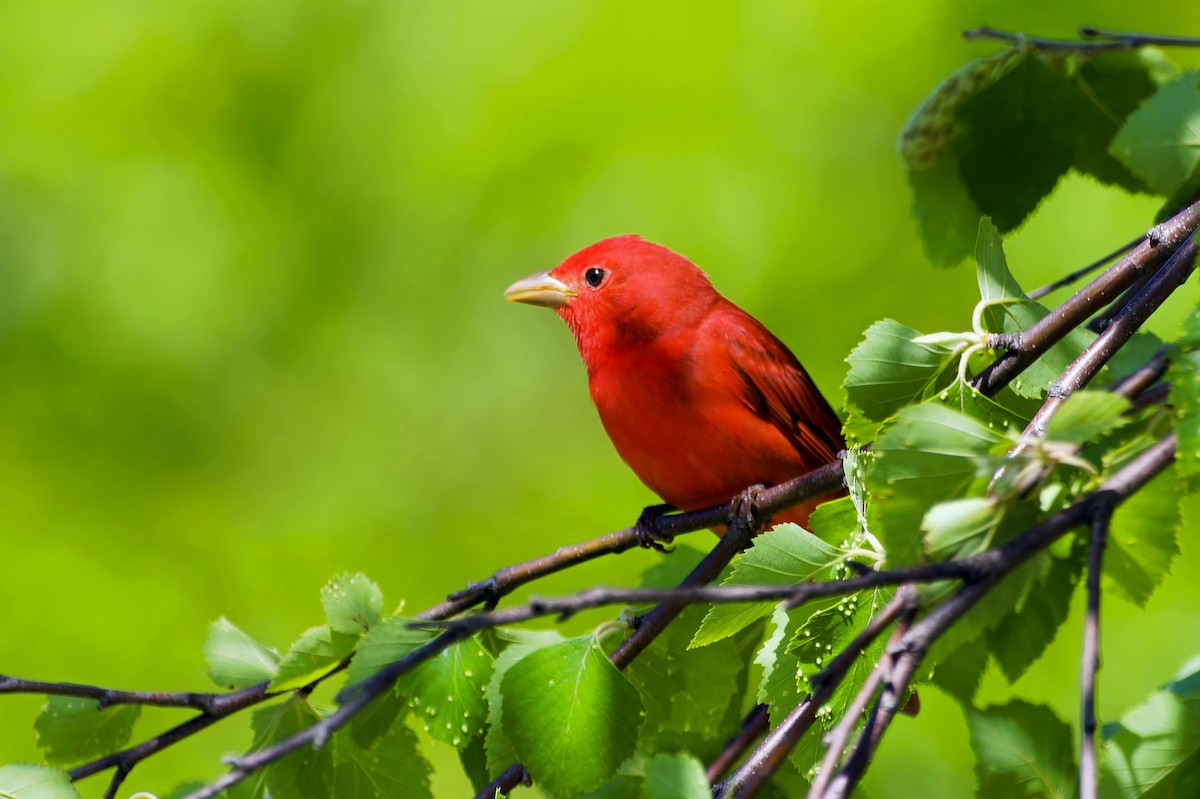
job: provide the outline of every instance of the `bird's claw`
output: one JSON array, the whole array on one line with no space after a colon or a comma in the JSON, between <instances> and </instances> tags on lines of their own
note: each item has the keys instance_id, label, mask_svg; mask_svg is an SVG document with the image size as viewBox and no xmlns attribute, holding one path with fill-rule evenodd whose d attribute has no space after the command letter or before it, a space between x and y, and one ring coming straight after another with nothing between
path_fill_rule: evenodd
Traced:
<instances>
[{"instance_id":1,"label":"bird's claw","mask_svg":"<svg viewBox=\"0 0 1200 799\"><path fill-rule=\"evenodd\" d=\"M644 507L639 516L634 527L637 542L640 547L654 550L664 553L668 553L674 550L673 544L674 536L664 534L657 531L655 522L669 511L674 510L674 506L667 504L661 504Z\"/></svg>"},{"instance_id":2,"label":"bird's claw","mask_svg":"<svg viewBox=\"0 0 1200 799\"><path fill-rule=\"evenodd\" d=\"M468 599L481 601L485 610L493 610L505 593L501 588L495 576L493 576L483 581L469 583L467 587L450 595L448 599L452 601L464 599Z\"/></svg>"},{"instance_id":3,"label":"bird's claw","mask_svg":"<svg viewBox=\"0 0 1200 799\"><path fill-rule=\"evenodd\" d=\"M770 519L762 519L762 512L759 506L758 497L765 488L763 484L757 484L746 489L740 493L729 503L728 525L740 524L745 525L751 532L758 532Z\"/></svg>"}]
</instances>

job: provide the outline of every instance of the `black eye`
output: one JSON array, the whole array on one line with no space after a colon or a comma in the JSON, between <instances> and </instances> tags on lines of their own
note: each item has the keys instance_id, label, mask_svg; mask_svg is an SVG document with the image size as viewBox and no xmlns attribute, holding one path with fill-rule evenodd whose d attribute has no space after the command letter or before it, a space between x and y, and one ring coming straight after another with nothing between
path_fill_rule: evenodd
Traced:
<instances>
[{"instance_id":1,"label":"black eye","mask_svg":"<svg viewBox=\"0 0 1200 799\"><path fill-rule=\"evenodd\" d=\"M584 279L588 286L594 289L599 287L607 275L607 271L598 267L589 267L584 274Z\"/></svg>"}]
</instances>

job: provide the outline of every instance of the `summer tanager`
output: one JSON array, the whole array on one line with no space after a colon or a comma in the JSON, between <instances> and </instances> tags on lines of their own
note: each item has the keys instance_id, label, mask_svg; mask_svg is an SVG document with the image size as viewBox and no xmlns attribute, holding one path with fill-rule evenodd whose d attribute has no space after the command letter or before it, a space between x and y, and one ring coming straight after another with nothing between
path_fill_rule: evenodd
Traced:
<instances>
[{"instance_id":1,"label":"summer tanager","mask_svg":"<svg viewBox=\"0 0 1200 799\"><path fill-rule=\"evenodd\" d=\"M701 270L680 254L631 234L603 240L574 254L558 266L514 283L504 294L509 300L553 308L572 330L588 375L590 392L604 426L618 453L648 488L670 505L688 511L727 502L749 486L778 484L832 460L844 446L839 420L792 352L755 319L719 294ZM773 520L804 522L821 497L776 515Z\"/></svg>"}]
</instances>

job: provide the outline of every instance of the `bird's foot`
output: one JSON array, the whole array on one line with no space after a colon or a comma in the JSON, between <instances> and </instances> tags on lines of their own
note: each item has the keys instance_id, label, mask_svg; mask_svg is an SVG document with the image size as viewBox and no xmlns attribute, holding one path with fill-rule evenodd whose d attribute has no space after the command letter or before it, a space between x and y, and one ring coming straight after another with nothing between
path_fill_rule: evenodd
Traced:
<instances>
[{"instance_id":1,"label":"bird's foot","mask_svg":"<svg viewBox=\"0 0 1200 799\"><path fill-rule=\"evenodd\" d=\"M752 534L759 532L769 520L762 518L762 511L759 505L758 497L765 488L761 483L745 489L730 502L728 520L729 527L738 524L746 526Z\"/></svg>"},{"instance_id":2,"label":"bird's foot","mask_svg":"<svg viewBox=\"0 0 1200 799\"><path fill-rule=\"evenodd\" d=\"M482 581L469 583L467 587L450 595L447 599L451 601L467 599L481 602L484 610L489 611L494 610L499 601L505 593L501 588L495 576Z\"/></svg>"},{"instance_id":3,"label":"bird's foot","mask_svg":"<svg viewBox=\"0 0 1200 799\"><path fill-rule=\"evenodd\" d=\"M676 508L669 504L659 504L645 507L640 514L634 527L637 543L642 547L665 553L673 551L674 547L669 545L673 544L674 536L664 534L657 531L655 522L661 517Z\"/></svg>"}]
</instances>

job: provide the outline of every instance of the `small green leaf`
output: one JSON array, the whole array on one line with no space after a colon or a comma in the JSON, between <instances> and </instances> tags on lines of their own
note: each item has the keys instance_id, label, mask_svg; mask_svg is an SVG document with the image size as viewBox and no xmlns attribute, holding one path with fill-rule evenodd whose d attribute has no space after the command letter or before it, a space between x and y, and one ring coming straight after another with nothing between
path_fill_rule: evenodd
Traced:
<instances>
[{"instance_id":1,"label":"small green leaf","mask_svg":"<svg viewBox=\"0 0 1200 799\"><path fill-rule=\"evenodd\" d=\"M519 759L511 742L504 735L502 724L502 717L504 694L501 689L501 684L509 668L522 658L539 648L542 644L514 644L503 650L495 660L493 674L485 693L488 709L488 726L485 739L485 746L487 757L487 766L490 773L499 774ZM560 638L556 643L562 643Z\"/></svg>"},{"instance_id":2,"label":"small green leaf","mask_svg":"<svg viewBox=\"0 0 1200 799\"><path fill-rule=\"evenodd\" d=\"M772 721L778 723L799 701L803 695L797 686L801 672L800 661L797 654L787 651L802 621L777 606L772 612L768 625L769 634L755 656L755 663L762 667L763 675L758 687L756 698L759 703L768 705Z\"/></svg>"},{"instance_id":3,"label":"small green leaf","mask_svg":"<svg viewBox=\"0 0 1200 799\"><path fill-rule=\"evenodd\" d=\"M593 635L588 635L531 652L509 668L500 685L505 698L501 716L504 735L511 741L534 780L555 795L572 796L593 789L615 774L619 765L635 752L642 705L638 692L605 656Z\"/></svg>"},{"instance_id":4,"label":"small green leaf","mask_svg":"<svg viewBox=\"0 0 1200 799\"><path fill-rule=\"evenodd\" d=\"M1112 143L1110 152L1155 191L1164 195L1172 195L1200 166L1200 93L1198 89L1200 73L1188 72L1163 86L1131 115Z\"/></svg>"},{"instance_id":5,"label":"small green leaf","mask_svg":"<svg viewBox=\"0 0 1200 799\"><path fill-rule=\"evenodd\" d=\"M259 643L223 617L211 624L209 635L202 649L209 667L208 675L216 685L229 689L240 689L271 680L276 675L280 659L277 652Z\"/></svg>"},{"instance_id":6,"label":"small green leaf","mask_svg":"<svg viewBox=\"0 0 1200 799\"><path fill-rule=\"evenodd\" d=\"M1193 478L1200 473L1200 353L1196 352L1174 353L1169 373L1170 395L1174 426L1178 441L1176 467L1181 478Z\"/></svg>"},{"instance_id":7,"label":"small green leaf","mask_svg":"<svg viewBox=\"0 0 1200 799\"><path fill-rule=\"evenodd\" d=\"M657 799L711 799L712 791L707 780L704 767L696 758L686 754L663 754L650 759L645 763L645 786L646 794Z\"/></svg>"},{"instance_id":8,"label":"small green leaf","mask_svg":"<svg viewBox=\"0 0 1200 799\"><path fill-rule=\"evenodd\" d=\"M1047 440L1064 441L1080 445L1092 442L1128 421L1124 414L1131 408L1129 400L1110 391L1076 391L1060 408L1047 425L1045 436Z\"/></svg>"},{"instance_id":9,"label":"small green leaf","mask_svg":"<svg viewBox=\"0 0 1200 799\"><path fill-rule=\"evenodd\" d=\"M754 539L752 548L738 556L729 575L721 585L794 584L816 579L832 566L844 560L844 553L794 524L781 524ZM774 603L713 604L690 645L698 647L713 643L737 632L754 622L770 614Z\"/></svg>"},{"instance_id":10,"label":"small green leaf","mask_svg":"<svg viewBox=\"0 0 1200 799\"><path fill-rule=\"evenodd\" d=\"M314 796L321 795L359 799L393 799L398 796L407 799L426 799L432 797L429 782L432 769L419 752L416 735L399 719L394 719L385 732L376 738L368 749L358 745L358 737L352 734L335 736L332 747L334 751L330 781L333 790L326 794L319 794L310 789L298 794L276 794L280 796Z\"/></svg>"},{"instance_id":11,"label":"small green leaf","mask_svg":"<svg viewBox=\"0 0 1200 799\"><path fill-rule=\"evenodd\" d=\"M1195 777L1195 761L1200 752L1200 662L1192 661L1183 669L1178 677L1122 716L1119 723L1106 725L1103 731L1104 744L1100 757L1102 767L1100 787L1102 796L1130 799L1146 796L1193 796L1195 792L1171 790L1177 780Z\"/></svg>"},{"instance_id":12,"label":"small green leaf","mask_svg":"<svg viewBox=\"0 0 1200 799\"><path fill-rule=\"evenodd\" d=\"M1050 569L1044 578L1032 585L1017 608L1002 616L993 629L987 631L988 648L1009 683L1014 683L1039 659L1053 641L1068 615L1081 566L1078 558L1052 560Z\"/></svg>"},{"instance_id":13,"label":"small green leaf","mask_svg":"<svg viewBox=\"0 0 1200 799\"><path fill-rule=\"evenodd\" d=\"M269 691L285 691L302 687L333 670L354 649L359 636L335 632L326 624L306 630L292 645L281 661L276 675L269 685Z\"/></svg>"},{"instance_id":14,"label":"small green leaf","mask_svg":"<svg viewBox=\"0 0 1200 799\"><path fill-rule=\"evenodd\" d=\"M955 267L972 253L981 212L972 197L959 171L957 158L947 155L933 163L929 168L909 173L910 199L912 213L925 254L935 266L944 268Z\"/></svg>"},{"instance_id":15,"label":"small green leaf","mask_svg":"<svg viewBox=\"0 0 1200 799\"><path fill-rule=\"evenodd\" d=\"M57 769L42 766L25 764L0 765L0 799L79 799L79 795L66 773Z\"/></svg>"},{"instance_id":16,"label":"small green leaf","mask_svg":"<svg viewBox=\"0 0 1200 799\"><path fill-rule=\"evenodd\" d=\"M845 360L850 367L843 385L849 402L859 408L868 419L883 421L905 406L928 397L945 386L952 378L950 367L957 365L958 357L952 348L938 344L918 343L914 340L922 334L891 319L885 319L874 324L864 332L864 338Z\"/></svg>"},{"instance_id":17,"label":"small green leaf","mask_svg":"<svg viewBox=\"0 0 1200 799\"><path fill-rule=\"evenodd\" d=\"M432 638L433 634L428 631L412 627L410 619L397 616L390 616L385 618L358 641L348 672L347 687L363 680L390 663L400 659Z\"/></svg>"},{"instance_id":18,"label":"small green leaf","mask_svg":"<svg viewBox=\"0 0 1200 799\"><path fill-rule=\"evenodd\" d=\"M494 657L473 637L453 644L400 678L397 687L402 695L409 697L427 732L436 740L463 748L476 736L484 733L487 710L484 694L494 668Z\"/></svg>"},{"instance_id":19,"label":"small green leaf","mask_svg":"<svg viewBox=\"0 0 1200 799\"><path fill-rule=\"evenodd\" d=\"M382 591L362 573L340 575L332 579L321 591L322 602L330 628L337 632L348 634L362 634L380 621L383 603Z\"/></svg>"},{"instance_id":20,"label":"small green leaf","mask_svg":"<svg viewBox=\"0 0 1200 799\"><path fill-rule=\"evenodd\" d=\"M936 504L926 512L920 527L926 532L924 540L926 548L934 559L939 560L949 556L962 556L961 548L966 542L982 537L993 529L998 520L996 503L993 499L982 497L966 497Z\"/></svg>"},{"instance_id":21,"label":"small green leaf","mask_svg":"<svg viewBox=\"0 0 1200 799\"><path fill-rule=\"evenodd\" d=\"M326 795L331 777L332 757L330 747L314 748L305 746L289 754L253 775L250 795L262 797L264 790L273 796ZM254 737L249 752L254 752L267 748L304 730L321 720L321 716L304 697L293 693L287 700L255 710L251 718L251 727Z\"/></svg>"},{"instance_id":22,"label":"small green leaf","mask_svg":"<svg viewBox=\"0 0 1200 799\"><path fill-rule=\"evenodd\" d=\"M966 715L972 748L976 754L977 798L982 799L1010 799L1014 797L1035 796L1053 799L1069 799L1075 795L1076 768L1074 758L1071 729L1048 708L1018 700L1004 705L993 706L981 711L968 710Z\"/></svg>"},{"instance_id":23,"label":"small green leaf","mask_svg":"<svg viewBox=\"0 0 1200 799\"><path fill-rule=\"evenodd\" d=\"M138 705L117 705L98 711L96 700L76 697L50 696L35 723L39 746L43 751L46 762L56 765L76 764L118 751L129 741L134 724L141 712Z\"/></svg>"},{"instance_id":24,"label":"small green leaf","mask_svg":"<svg viewBox=\"0 0 1200 799\"><path fill-rule=\"evenodd\" d=\"M1118 506L1111 521L1109 539L1103 563L1103 573L1107 584L1126 600L1142 607L1169 571L1174 558L1180 553L1176 535L1181 523L1180 496L1174 475L1165 473L1155 478Z\"/></svg>"}]
</instances>

